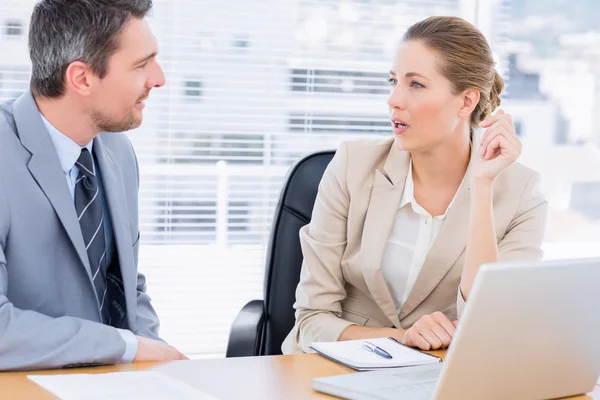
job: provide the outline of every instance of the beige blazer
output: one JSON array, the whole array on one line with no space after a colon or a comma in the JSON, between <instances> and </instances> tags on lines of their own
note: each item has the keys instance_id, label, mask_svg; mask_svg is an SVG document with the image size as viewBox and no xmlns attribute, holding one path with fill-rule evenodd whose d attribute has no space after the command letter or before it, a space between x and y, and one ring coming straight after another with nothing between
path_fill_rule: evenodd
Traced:
<instances>
[{"instance_id":1,"label":"beige blazer","mask_svg":"<svg viewBox=\"0 0 600 400\"><path fill-rule=\"evenodd\" d=\"M441 229L426 258L421 271L407 300L398 315L391 295L380 270L380 262L395 219L410 161L410 153L399 150L393 143L393 137L379 140L364 140L347 142L341 146L323 175L314 207L311 223L299 230L304 260L299 284L296 291L296 323L282 345L283 354L310 352L309 345L314 341L335 341L349 325L408 328L424 315L440 310L451 319L457 319L457 296L466 246L470 200L469 174L477 151L473 151L465 181L460 189ZM540 177L538 173L515 162L498 177L495 184L493 206L500 260L538 260L542 258L541 246L547 214L547 203L539 190Z\"/></svg>"}]
</instances>

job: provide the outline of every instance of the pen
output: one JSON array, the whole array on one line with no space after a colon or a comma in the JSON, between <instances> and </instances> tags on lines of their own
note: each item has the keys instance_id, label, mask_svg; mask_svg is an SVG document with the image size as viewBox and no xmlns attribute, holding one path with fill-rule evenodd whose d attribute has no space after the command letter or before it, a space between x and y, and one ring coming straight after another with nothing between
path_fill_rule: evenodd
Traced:
<instances>
[{"instance_id":1,"label":"pen","mask_svg":"<svg viewBox=\"0 0 600 400\"><path fill-rule=\"evenodd\" d=\"M367 341L363 341L363 348L378 355L387 359L391 359L393 358L391 354L390 354L385 350Z\"/></svg>"}]
</instances>

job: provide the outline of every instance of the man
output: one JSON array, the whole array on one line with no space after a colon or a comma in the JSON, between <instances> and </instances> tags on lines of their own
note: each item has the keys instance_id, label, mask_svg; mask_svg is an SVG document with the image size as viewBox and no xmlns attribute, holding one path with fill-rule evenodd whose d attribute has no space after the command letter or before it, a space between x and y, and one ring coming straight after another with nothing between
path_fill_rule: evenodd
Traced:
<instances>
[{"instance_id":1,"label":"man","mask_svg":"<svg viewBox=\"0 0 600 400\"><path fill-rule=\"evenodd\" d=\"M0 370L36 369L140 361L186 359L180 352L163 342L158 335L159 321L147 295L144 275L137 272L138 234L138 171L134 151L127 137L122 132L141 125L144 102L152 89L164 86L165 78L156 60L157 42L144 18L152 6L151 0L42 0L36 5L31 19L29 46L32 65L31 89L13 102L0 106Z\"/></svg>"}]
</instances>

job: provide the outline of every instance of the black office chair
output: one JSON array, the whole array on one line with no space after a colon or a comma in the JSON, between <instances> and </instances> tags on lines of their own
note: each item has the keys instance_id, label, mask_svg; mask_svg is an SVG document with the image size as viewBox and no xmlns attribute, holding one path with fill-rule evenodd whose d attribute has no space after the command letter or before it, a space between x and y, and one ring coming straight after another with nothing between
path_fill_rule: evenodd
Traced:
<instances>
[{"instance_id":1,"label":"black office chair","mask_svg":"<svg viewBox=\"0 0 600 400\"><path fill-rule=\"evenodd\" d=\"M264 300L253 300L246 304L236 318L231 327L226 356L233 357L268 355L281 355L281 344L294 325L295 319L293 306L296 288L298 284L303 259L299 237L300 228L310 222L319 184L324 172L336 151L325 151L312 154L304 158L292 167L285 181L276 210L268 247L265 275Z\"/></svg>"}]
</instances>

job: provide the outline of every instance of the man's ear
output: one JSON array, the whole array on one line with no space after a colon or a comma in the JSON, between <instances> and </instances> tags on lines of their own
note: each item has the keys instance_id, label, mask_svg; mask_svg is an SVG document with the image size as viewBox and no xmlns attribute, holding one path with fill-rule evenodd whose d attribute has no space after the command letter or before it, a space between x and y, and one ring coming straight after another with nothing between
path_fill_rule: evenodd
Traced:
<instances>
[{"instance_id":1,"label":"man's ear","mask_svg":"<svg viewBox=\"0 0 600 400\"><path fill-rule=\"evenodd\" d=\"M87 96L91 93L91 89L95 76L90 66L84 62L78 61L74 61L68 65L65 75L65 85L71 90L83 96Z\"/></svg>"}]
</instances>

